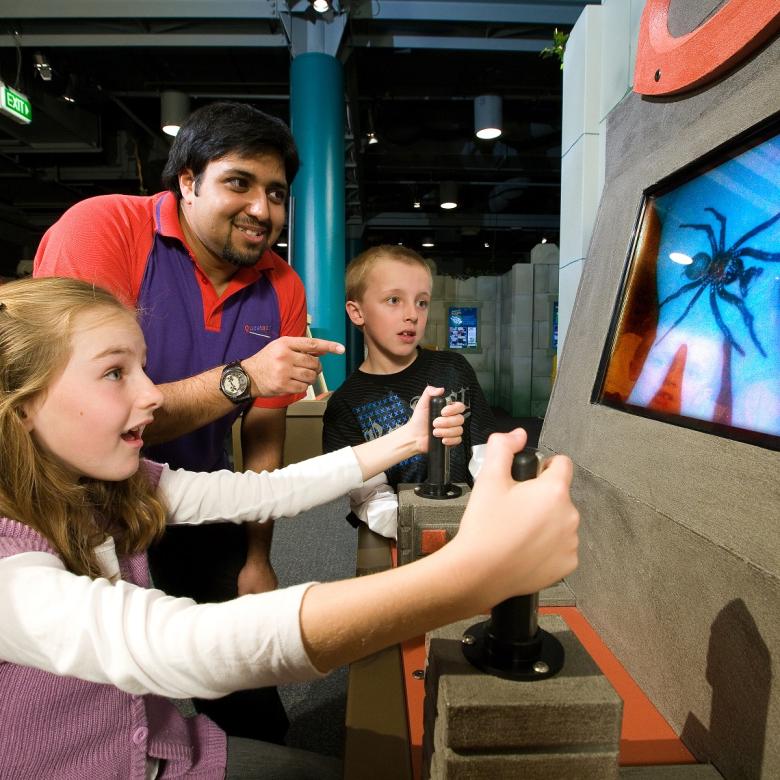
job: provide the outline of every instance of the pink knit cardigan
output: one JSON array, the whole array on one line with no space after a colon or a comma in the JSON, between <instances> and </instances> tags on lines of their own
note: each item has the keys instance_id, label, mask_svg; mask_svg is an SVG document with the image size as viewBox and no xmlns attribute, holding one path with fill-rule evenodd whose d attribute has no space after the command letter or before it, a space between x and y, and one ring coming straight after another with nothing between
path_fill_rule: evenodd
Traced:
<instances>
[{"instance_id":1,"label":"pink knit cardigan","mask_svg":"<svg viewBox=\"0 0 780 780\"><path fill-rule=\"evenodd\" d=\"M226 762L226 736L218 727L202 714L186 720L166 698L150 694L141 696L127 693L110 684L100 684L63 676L0 660L0 778L47 778L67 780L114 778L144 780L147 755L160 759L163 767L162 778L188 778L194 780L215 780L224 778ZM0 559L31 550L57 554L42 536L24 524L0 517ZM123 580L148 588L147 559L145 553L120 557L120 568ZM161 467L145 462L145 468L156 485Z\"/></svg>"}]
</instances>

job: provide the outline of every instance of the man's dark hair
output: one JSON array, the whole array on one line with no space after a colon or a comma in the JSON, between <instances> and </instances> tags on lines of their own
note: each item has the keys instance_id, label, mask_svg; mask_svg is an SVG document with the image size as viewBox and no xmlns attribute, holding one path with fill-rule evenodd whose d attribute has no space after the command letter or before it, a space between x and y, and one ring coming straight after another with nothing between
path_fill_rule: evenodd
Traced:
<instances>
[{"instance_id":1,"label":"man's dark hair","mask_svg":"<svg viewBox=\"0 0 780 780\"><path fill-rule=\"evenodd\" d=\"M289 129L284 122L247 104L232 102L217 102L195 110L183 124L172 145L162 176L162 184L180 199L182 195L177 176L186 169L190 169L197 180L210 162L230 154L248 157L260 154L277 153L282 157L288 186L292 182L299 168L299 159L296 145Z\"/></svg>"}]
</instances>

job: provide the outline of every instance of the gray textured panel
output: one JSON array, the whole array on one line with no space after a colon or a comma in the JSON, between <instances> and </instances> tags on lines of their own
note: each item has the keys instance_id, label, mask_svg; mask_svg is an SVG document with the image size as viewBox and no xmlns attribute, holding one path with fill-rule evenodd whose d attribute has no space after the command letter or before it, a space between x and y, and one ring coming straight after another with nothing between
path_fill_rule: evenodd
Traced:
<instances>
[{"instance_id":1,"label":"gray textured panel","mask_svg":"<svg viewBox=\"0 0 780 780\"><path fill-rule=\"evenodd\" d=\"M617 759L623 702L563 620L556 615L542 615L539 624L559 639L567 653L563 670L554 677L533 683L504 680L478 671L463 656L460 639L464 632L481 618L461 621L428 634L428 667L426 673L424 760L433 778L477 777L590 778L601 780L617 777Z\"/></svg>"},{"instance_id":2,"label":"gray textured panel","mask_svg":"<svg viewBox=\"0 0 780 780\"><path fill-rule=\"evenodd\" d=\"M576 594L578 606L691 749L712 762L725 778L780 778L780 697L772 684L780 637L780 453L633 416L589 403L643 190L780 110L780 42L776 39L723 79L705 89L671 99L650 100L631 94L608 116L606 185L540 443L543 449L570 454L576 464L575 496L583 517L580 569L567 580ZM680 26L714 9L711 1L677 0L672 4Z\"/></svg>"}]
</instances>

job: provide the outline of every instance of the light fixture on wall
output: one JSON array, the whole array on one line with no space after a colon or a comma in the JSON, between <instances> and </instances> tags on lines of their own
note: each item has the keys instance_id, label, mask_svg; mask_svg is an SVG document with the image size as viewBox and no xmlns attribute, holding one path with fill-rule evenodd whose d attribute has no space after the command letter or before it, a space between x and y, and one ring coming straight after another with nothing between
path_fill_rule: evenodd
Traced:
<instances>
[{"instance_id":1,"label":"light fixture on wall","mask_svg":"<svg viewBox=\"0 0 780 780\"><path fill-rule=\"evenodd\" d=\"M312 7L316 12L321 14L326 12L330 9L331 5L329 0L312 0Z\"/></svg>"},{"instance_id":2,"label":"light fixture on wall","mask_svg":"<svg viewBox=\"0 0 780 780\"><path fill-rule=\"evenodd\" d=\"M53 76L52 68L45 54L39 52L35 52L33 58L34 68L43 81L51 81Z\"/></svg>"},{"instance_id":3,"label":"light fixture on wall","mask_svg":"<svg viewBox=\"0 0 780 780\"><path fill-rule=\"evenodd\" d=\"M422 242L422 244L421 244L423 248L432 248L436 245L431 237L425 237Z\"/></svg>"},{"instance_id":4,"label":"light fixture on wall","mask_svg":"<svg viewBox=\"0 0 780 780\"><path fill-rule=\"evenodd\" d=\"M181 126L188 116L190 112L189 96L183 92L171 90L161 92L161 127L164 133L175 137Z\"/></svg>"},{"instance_id":5,"label":"light fixture on wall","mask_svg":"<svg viewBox=\"0 0 780 780\"><path fill-rule=\"evenodd\" d=\"M68 78L68 82L62 97L67 103L76 103L77 83L77 78L75 74L70 74Z\"/></svg>"},{"instance_id":6,"label":"light fixture on wall","mask_svg":"<svg viewBox=\"0 0 780 780\"><path fill-rule=\"evenodd\" d=\"M478 138L487 140L499 137L502 133L502 98L497 95L482 95L474 98L474 117L475 133Z\"/></svg>"},{"instance_id":7,"label":"light fixture on wall","mask_svg":"<svg viewBox=\"0 0 780 780\"><path fill-rule=\"evenodd\" d=\"M367 117L367 130L366 137L368 145L379 144L379 138L375 129L372 109L369 106Z\"/></svg>"},{"instance_id":8,"label":"light fixture on wall","mask_svg":"<svg viewBox=\"0 0 780 780\"><path fill-rule=\"evenodd\" d=\"M442 209L449 210L457 208L458 204L457 199L457 186L455 182L448 181L440 183L440 206Z\"/></svg>"},{"instance_id":9,"label":"light fixture on wall","mask_svg":"<svg viewBox=\"0 0 780 780\"><path fill-rule=\"evenodd\" d=\"M418 209L422 208L421 207L421 202L418 197L413 200L413 208Z\"/></svg>"}]
</instances>

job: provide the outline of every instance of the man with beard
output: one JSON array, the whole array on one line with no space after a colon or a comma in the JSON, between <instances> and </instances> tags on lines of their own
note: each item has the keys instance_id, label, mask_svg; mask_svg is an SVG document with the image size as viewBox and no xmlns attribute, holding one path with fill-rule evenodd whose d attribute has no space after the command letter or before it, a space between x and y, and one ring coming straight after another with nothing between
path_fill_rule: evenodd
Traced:
<instances>
[{"instance_id":1,"label":"man with beard","mask_svg":"<svg viewBox=\"0 0 780 780\"><path fill-rule=\"evenodd\" d=\"M283 230L288 189L299 167L298 151L286 124L243 103L214 103L193 112L174 140L162 178L167 191L148 197L112 195L91 198L75 204L44 235L35 258L35 276L73 276L107 289L140 312L140 323L148 346L147 373L164 393L164 403L145 432L146 456L175 468L209 472L230 467L225 445L234 421L243 413L241 431L244 468L260 471L281 466L287 405L302 397L321 369L317 355L344 351L340 344L306 337L306 301L301 279L271 248ZM160 544L149 553L153 582L172 596L189 596L201 603L228 600L242 594L273 590L278 582L269 560L272 524L220 524L168 530ZM195 704L230 735L282 743L288 722L275 689L239 692L223 699Z\"/></svg>"}]
</instances>

